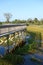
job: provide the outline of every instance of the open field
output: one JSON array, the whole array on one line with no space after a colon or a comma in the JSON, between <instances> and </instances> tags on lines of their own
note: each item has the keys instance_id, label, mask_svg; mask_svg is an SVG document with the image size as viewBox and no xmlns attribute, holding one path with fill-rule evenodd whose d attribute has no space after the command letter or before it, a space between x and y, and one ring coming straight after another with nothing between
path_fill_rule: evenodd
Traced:
<instances>
[{"instance_id":1,"label":"open field","mask_svg":"<svg viewBox=\"0 0 43 65\"><path fill-rule=\"evenodd\" d=\"M30 25L28 26L27 27L27 31L30 32L36 33L38 35L39 32L41 35L41 42L43 45L43 25Z\"/></svg>"},{"instance_id":2,"label":"open field","mask_svg":"<svg viewBox=\"0 0 43 65\"><path fill-rule=\"evenodd\" d=\"M31 32L38 32L43 33L43 26L41 25L29 25L31 26L27 26L27 30Z\"/></svg>"},{"instance_id":3,"label":"open field","mask_svg":"<svg viewBox=\"0 0 43 65\"><path fill-rule=\"evenodd\" d=\"M40 33L41 33L43 39L43 26L41 25L30 25L28 26L27 27L27 31L31 32Z\"/></svg>"}]
</instances>

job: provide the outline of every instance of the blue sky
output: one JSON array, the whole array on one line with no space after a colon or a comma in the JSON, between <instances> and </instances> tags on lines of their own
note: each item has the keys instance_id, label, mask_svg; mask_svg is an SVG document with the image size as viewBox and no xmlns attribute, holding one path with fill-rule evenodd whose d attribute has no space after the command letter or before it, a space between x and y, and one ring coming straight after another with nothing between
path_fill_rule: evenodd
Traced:
<instances>
[{"instance_id":1,"label":"blue sky","mask_svg":"<svg viewBox=\"0 0 43 65\"><path fill-rule=\"evenodd\" d=\"M13 15L11 19L11 20L18 19L26 19L27 20L29 18L35 19L33 18L37 17L39 19L43 18L43 0L0 0L0 21L4 21L5 20L4 13L11 13Z\"/></svg>"}]
</instances>

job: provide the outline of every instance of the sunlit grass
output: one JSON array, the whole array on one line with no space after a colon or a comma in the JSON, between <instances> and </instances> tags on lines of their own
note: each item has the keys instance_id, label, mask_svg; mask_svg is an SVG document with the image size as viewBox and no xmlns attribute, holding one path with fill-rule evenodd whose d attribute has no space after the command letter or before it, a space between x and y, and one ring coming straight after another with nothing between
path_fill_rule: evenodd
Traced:
<instances>
[{"instance_id":1,"label":"sunlit grass","mask_svg":"<svg viewBox=\"0 0 43 65\"><path fill-rule=\"evenodd\" d=\"M27 27L27 31L30 32L41 33L42 41L43 39L43 26L41 25L30 25L28 26Z\"/></svg>"},{"instance_id":2,"label":"sunlit grass","mask_svg":"<svg viewBox=\"0 0 43 65\"><path fill-rule=\"evenodd\" d=\"M31 26L27 26L27 30L33 32L38 32L43 33L43 26L33 25L29 25Z\"/></svg>"}]
</instances>

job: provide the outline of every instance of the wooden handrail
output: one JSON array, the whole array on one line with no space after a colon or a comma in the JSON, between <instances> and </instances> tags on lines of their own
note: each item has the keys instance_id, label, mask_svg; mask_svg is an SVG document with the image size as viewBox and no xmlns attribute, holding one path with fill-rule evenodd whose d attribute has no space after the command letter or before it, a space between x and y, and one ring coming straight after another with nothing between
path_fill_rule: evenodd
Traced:
<instances>
[{"instance_id":1,"label":"wooden handrail","mask_svg":"<svg viewBox=\"0 0 43 65\"><path fill-rule=\"evenodd\" d=\"M0 28L5 28L12 27L23 26L27 26L24 24L11 24L7 25L0 25Z\"/></svg>"}]
</instances>

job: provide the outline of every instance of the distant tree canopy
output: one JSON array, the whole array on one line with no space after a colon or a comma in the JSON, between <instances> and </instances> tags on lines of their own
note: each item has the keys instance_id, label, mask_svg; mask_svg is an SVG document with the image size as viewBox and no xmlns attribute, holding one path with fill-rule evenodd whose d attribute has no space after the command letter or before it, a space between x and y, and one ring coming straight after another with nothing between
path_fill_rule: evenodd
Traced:
<instances>
[{"instance_id":1,"label":"distant tree canopy","mask_svg":"<svg viewBox=\"0 0 43 65\"><path fill-rule=\"evenodd\" d=\"M39 20L36 18L34 18L34 23L37 24L39 23Z\"/></svg>"},{"instance_id":2,"label":"distant tree canopy","mask_svg":"<svg viewBox=\"0 0 43 65\"><path fill-rule=\"evenodd\" d=\"M26 23L26 20L20 20L15 19L15 20L11 22L13 23Z\"/></svg>"},{"instance_id":3,"label":"distant tree canopy","mask_svg":"<svg viewBox=\"0 0 43 65\"><path fill-rule=\"evenodd\" d=\"M29 19L27 19L28 24L29 23L33 23L33 21L30 17Z\"/></svg>"},{"instance_id":4,"label":"distant tree canopy","mask_svg":"<svg viewBox=\"0 0 43 65\"><path fill-rule=\"evenodd\" d=\"M5 13L4 15L6 19L6 22L0 22L0 26L2 23L9 23L16 24L23 23L24 24L25 23L27 25L31 24L40 25L41 24L42 26L43 22L43 19L39 20L37 19L39 18L30 19L32 18L30 18L26 20L22 20L16 19L10 22L10 18L13 16L9 13Z\"/></svg>"},{"instance_id":5,"label":"distant tree canopy","mask_svg":"<svg viewBox=\"0 0 43 65\"><path fill-rule=\"evenodd\" d=\"M41 24L43 24L43 19L40 20Z\"/></svg>"},{"instance_id":6,"label":"distant tree canopy","mask_svg":"<svg viewBox=\"0 0 43 65\"><path fill-rule=\"evenodd\" d=\"M34 25L38 24L37 25L43 24L43 19L39 20L37 19L39 18L35 18L33 19L29 18L26 22L30 24L36 24Z\"/></svg>"},{"instance_id":7,"label":"distant tree canopy","mask_svg":"<svg viewBox=\"0 0 43 65\"><path fill-rule=\"evenodd\" d=\"M0 25L2 25L2 22L0 22Z\"/></svg>"}]
</instances>

